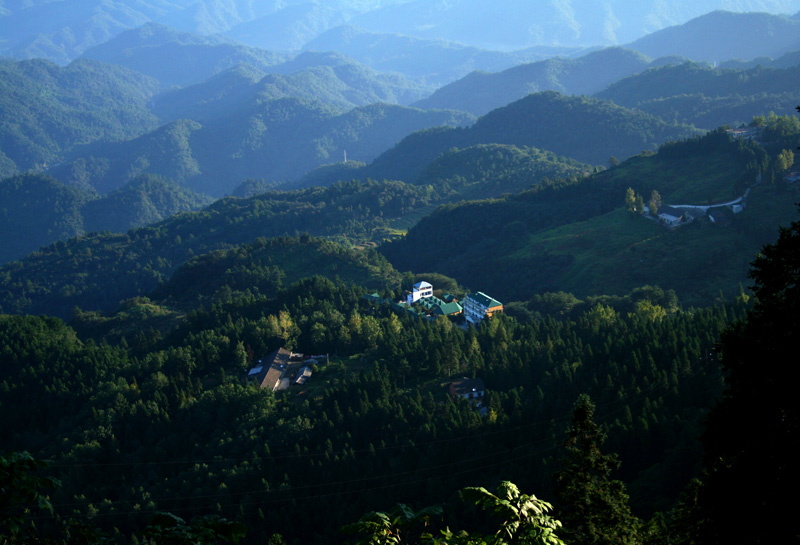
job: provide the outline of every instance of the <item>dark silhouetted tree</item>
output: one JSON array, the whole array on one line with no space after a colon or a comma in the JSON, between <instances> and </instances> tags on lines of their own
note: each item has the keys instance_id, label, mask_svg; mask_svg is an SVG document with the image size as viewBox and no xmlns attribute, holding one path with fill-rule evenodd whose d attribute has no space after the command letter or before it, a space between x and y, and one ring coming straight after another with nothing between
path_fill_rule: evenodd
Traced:
<instances>
[{"instance_id":1,"label":"dark silhouetted tree","mask_svg":"<svg viewBox=\"0 0 800 545\"><path fill-rule=\"evenodd\" d=\"M620 464L615 454L603 454L600 449L605 439L605 435L593 419L595 407L587 394L581 394L574 405L572 422L568 432L568 438L565 444L566 452L562 460L562 469L555 475L558 504L564 528L563 534L566 542L575 545L619 545L636 543L639 522L631 513L623 482L609 478L611 471L617 469Z\"/></svg>"},{"instance_id":2,"label":"dark silhouetted tree","mask_svg":"<svg viewBox=\"0 0 800 545\"><path fill-rule=\"evenodd\" d=\"M800 222L796 221L788 228L782 228L777 242L765 247L752 264L751 274L756 302L745 320L731 326L722 334L719 349L727 385L724 398L710 414L704 439L706 465L709 472L701 501L707 521L704 543L800 543L800 528L795 524L796 506L792 500L800 475L794 446L800 441L800 414L796 400L796 382L792 377L797 349L797 334L800 329Z\"/></svg>"}]
</instances>

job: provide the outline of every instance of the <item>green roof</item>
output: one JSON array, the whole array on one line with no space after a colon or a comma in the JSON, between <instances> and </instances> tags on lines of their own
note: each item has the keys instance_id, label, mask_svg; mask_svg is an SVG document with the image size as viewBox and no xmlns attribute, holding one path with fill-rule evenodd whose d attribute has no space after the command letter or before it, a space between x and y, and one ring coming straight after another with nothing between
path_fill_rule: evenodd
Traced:
<instances>
[{"instance_id":1,"label":"green roof","mask_svg":"<svg viewBox=\"0 0 800 545\"><path fill-rule=\"evenodd\" d=\"M440 314L445 315L456 314L463 311L461 306L457 303L453 302L440 305L434 310L434 314Z\"/></svg>"},{"instance_id":2,"label":"green roof","mask_svg":"<svg viewBox=\"0 0 800 545\"><path fill-rule=\"evenodd\" d=\"M502 306L502 303L490 297L482 292L478 292L467 296L479 304L488 308L498 306Z\"/></svg>"}]
</instances>

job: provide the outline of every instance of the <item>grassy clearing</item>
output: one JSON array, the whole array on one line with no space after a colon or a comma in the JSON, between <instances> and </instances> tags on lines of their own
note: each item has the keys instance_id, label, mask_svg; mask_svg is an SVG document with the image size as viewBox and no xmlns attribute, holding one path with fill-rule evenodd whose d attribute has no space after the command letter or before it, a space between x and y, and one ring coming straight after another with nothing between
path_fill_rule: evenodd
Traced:
<instances>
[{"instance_id":1,"label":"grassy clearing","mask_svg":"<svg viewBox=\"0 0 800 545\"><path fill-rule=\"evenodd\" d=\"M621 208L590 220L536 233L530 237L525 247L511 256L516 259L529 261L539 255L569 255L572 261L559 279L559 289L573 293L580 297L600 293L621 295L636 287L648 284L658 285L665 289L674 289L685 304L704 304L718 298L736 295L754 257L763 245L774 241L778 234L776 224L787 225L797 217L796 201L800 200L800 187L781 192L763 185L753 190L746 210L738 215L729 214L730 224L726 226L716 225L704 218L670 231L643 217L632 216Z\"/></svg>"},{"instance_id":2,"label":"grassy clearing","mask_svg":"<svg viewBox=\"0 0 800 545\"><path fill-rule=\"evenodd\" d=\"M715 153L699 157L688 157L682 161L667 161L654 157L634 157L625 162L623 167L611 170L604 174L618 186L628 186L636 188L647 202L653 189L657 190L661 195L665 204L689 204L704 205L728 201L738 197L736 189L742 174L735 166L733 159L726 153Z\"/></svg>"}]
</instances>

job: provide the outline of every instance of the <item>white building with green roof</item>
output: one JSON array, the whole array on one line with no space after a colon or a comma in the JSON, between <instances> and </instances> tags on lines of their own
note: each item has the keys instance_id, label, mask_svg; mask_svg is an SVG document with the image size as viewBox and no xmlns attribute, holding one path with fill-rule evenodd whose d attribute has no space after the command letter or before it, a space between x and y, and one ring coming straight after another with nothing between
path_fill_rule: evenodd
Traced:
<instances>
[{"instance_id":1,"label":"white building with green roof","mask_svg":"<svg viewBox=\"0 0 800 545\"><path fill-rule=\"evenodd\" d=\"M466 319L470 322L476 325L480 323L484 318L489 318L495 314L503 311L503 304L482 292L477 292L467 296L462 302L463 309Z\"/></svg>"},{"instance_id":2,"label":"white building with green roof","mask_svg":"<svg viewBox=\"0 0 800 545\"><path fill-rule=\"evenodd\" d=\"M433 288L431 284L424 281L416 283L413 287L412 292L408 293L407 298L407 304L413 304L423 299L428 298L433 296Z\"/></svg>"}]
</instances>

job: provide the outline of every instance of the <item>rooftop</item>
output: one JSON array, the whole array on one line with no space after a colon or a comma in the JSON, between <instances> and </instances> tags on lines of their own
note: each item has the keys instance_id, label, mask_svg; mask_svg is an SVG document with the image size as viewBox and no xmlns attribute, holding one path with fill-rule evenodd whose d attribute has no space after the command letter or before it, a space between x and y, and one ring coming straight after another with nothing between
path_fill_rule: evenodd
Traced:
<instances>
[{"instance_id":1,"label":"rooftop","mask_svg":"<svg viewBox=\"0 0 800 545\"><path fill-rule=\"evenodd\" d=\"M468 295L468 299L472 300L479 304L488 308L502 306L502 303L481 292L477 292L472 294Z\"/></svg>"}]
</instances>

